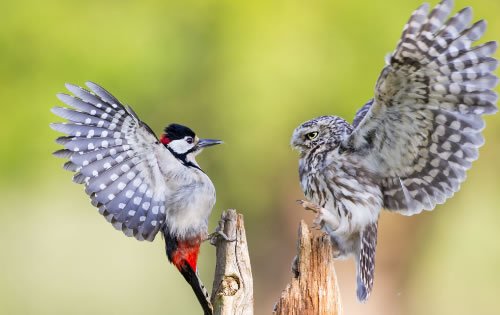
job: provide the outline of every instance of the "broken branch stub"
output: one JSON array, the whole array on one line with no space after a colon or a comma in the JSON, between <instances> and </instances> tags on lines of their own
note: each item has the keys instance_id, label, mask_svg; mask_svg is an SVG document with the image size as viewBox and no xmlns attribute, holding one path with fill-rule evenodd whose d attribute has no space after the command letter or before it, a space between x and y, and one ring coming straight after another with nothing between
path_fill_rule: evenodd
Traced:
<instances>
[{"instance_id":1,"label":"broken branch stub","mask_svg":"<svg viewBox=\"0 0 500 315\"><path fill-rule=\"evenodd\" d=\"M219 222L220 230L231 240L229 241L220 236L215 238L216 252L216 265L211 300L214 310L214 315L253 315L253 282L249 254L244 225L243 216L232 209L224 211Z\"/></svg>"},{"instance_id":2,"label":"broken branch stub","mask_svg":"<svg viewBox=\"0 0 500 315\"><path fill-rule=\"evenodd\" d=\"M296 264L296 273L281 295L277 303L273 312L274 315L342 315L340 295L334 266L333 249L329 235L315 236L312 235L304 221L301 221L299 227L298 253Z\"/></svg>"}]
</instances>

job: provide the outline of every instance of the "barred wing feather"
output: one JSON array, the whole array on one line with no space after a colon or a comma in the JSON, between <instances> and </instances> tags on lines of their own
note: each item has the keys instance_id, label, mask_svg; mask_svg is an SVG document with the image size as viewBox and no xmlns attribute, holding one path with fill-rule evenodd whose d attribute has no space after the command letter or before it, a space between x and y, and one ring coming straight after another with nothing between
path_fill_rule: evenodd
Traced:
<instances>
[{"instance_id":1,"label":"barred wing feather","mask_svg":"<svg viewBox=\"0 0 500 315\"><path fill-rule=\"evenodd\" d=\"M384 207L408 215L416 214L424 210L432 210L436 204L441 204L459 190L460 184L465 178L465 171L471 167L471 162L478 158L478 149L484 142L481 132L485 125L481 115L496 113L497 94L492 91L499 79L491 72L496 70L498 63L492 56L498 47L494 41L472 47L473 42L479 40L486 30L486 22L482 20L468 26L472 19L472 9L468 6L444 22L453 8L452 0L443 0L428 14L428 4L421 5L412 15L393 54L386 58L387 63L376 83L374 99L363 107L355 118L355 130L346 140L345 145L362 154L366 154L368 161L380 171L384 196Z\"/></svg>"},{"instance_id":2,"label":"barred wing feather","mask_svg":"<svg viewBox=\"0 0 500 315\"><path fill-rule=\"evenodd\" d=\"M53 112L57 115L68 120L68 123L53 123L50 127L69 136L57 138L56 143L64 145L64 149L54 152L54 156L70 159L64 165L65 169L76 172L72 180L78 183L84 183L86 193L90 195L92 204L98 208L100 213L117 229L122 231L128 236L133 236L137 239L152 241L164 222L166 217L165 200L170 191L164 180L164 173L169 167L179 163L165 147L161 144L148 126L139 119L129 106L125 107L109 93L95 83L86 82L91 91L67 83L65 87L77 97L64 94L58 94L59 99L73 108L54 107Z\"/></svg>"}]
</instances>

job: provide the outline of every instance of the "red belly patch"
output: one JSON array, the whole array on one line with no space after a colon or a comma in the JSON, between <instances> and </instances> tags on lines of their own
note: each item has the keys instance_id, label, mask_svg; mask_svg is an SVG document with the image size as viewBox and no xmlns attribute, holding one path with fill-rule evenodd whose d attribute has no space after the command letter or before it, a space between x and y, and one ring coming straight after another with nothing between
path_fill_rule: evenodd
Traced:
<instances>
[{"instance_id":1,"label":"red belly patch","mask_svg":"<svg viewBox=\"0 0 500 315\"><path fill-rule=\"evenodd\" d=\"M197 239L178 241L178 245L177 250L173 253L172 258L172 262L180 271L187 262L195 272L196 271L198 255L200 250L201 238L197 238Z\"/></svg>"}]
</instances>

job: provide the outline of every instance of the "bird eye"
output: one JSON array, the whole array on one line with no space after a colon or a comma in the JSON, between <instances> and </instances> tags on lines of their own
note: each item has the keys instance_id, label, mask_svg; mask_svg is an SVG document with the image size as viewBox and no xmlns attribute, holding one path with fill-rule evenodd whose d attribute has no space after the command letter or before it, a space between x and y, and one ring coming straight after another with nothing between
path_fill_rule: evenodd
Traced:
<instances>
[{"instance_id":1,"label":"bird eye","mask_svg":"<svg viewBox=\"0 0 500 315\"><path fill-rule=\"evenodd\" d=\"M193 142L193 138L191 137L187 137L186 140L187 143L192 144Z\"/></svg>"},{"instance_id":2,"label":"bird eye","mask_svg":"<svg viewBox=\"0 0 500 315\"><path fill-rule=\"evenodd\" d=\"M311 132L307 134L306 133L306 138L310 140L311 140L315 139L318 135L320 133L316 132Z\"/></svg>"}]
</instances>

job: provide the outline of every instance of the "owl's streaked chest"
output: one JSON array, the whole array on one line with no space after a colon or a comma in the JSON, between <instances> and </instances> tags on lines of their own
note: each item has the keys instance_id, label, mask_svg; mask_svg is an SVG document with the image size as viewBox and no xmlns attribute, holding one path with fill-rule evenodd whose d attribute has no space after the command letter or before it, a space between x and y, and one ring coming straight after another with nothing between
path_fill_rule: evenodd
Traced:
<instances>
[{"instance_id":1,"label":"owl's streaked chest","mask_svg":"<svg viewBox=\"0 0 500 315\"><path fill-rule=\"evenodd\" d=\"M382 207L382 193L379 184L379 178L365 167L359 157L346 154L339 154L338 148L331 151L310 156L300 160L299 165L300 182L306 198L326 209L341 219L348 220L347 231L358 230L367 224L376 221Z\"/></svg>"}]
</instances>

